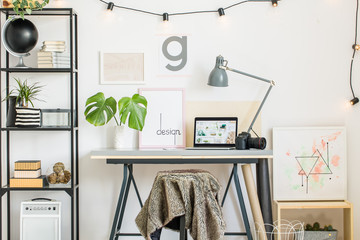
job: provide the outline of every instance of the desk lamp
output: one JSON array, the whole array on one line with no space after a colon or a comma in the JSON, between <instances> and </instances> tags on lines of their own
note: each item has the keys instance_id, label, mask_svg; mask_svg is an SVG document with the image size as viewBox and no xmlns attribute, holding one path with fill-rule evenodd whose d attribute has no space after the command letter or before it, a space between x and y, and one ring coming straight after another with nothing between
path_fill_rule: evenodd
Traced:
<instances>
[{"instance_id":1,"label":"desk lamp","mask_svg":"<svg viewBox=\"0 0 360 240\"><path fill-rule=\"evenodd\" d=\"M227 67L228 62L221 55L216 58L216 63L215 67L210 74L208 81L208 85L215 87L228 87L228 77L226 71L230 71L244 75L248 77L268 83L270 85L249 127L247 131L240 133L236 139L236 148L241 150L246 149L253 148L264 149L266 146L266 139L258 137L259 138L251 138L250 132L269 94L273 86L275 86L275 81L269 80L256 76L234 69Z\"/></svg>"}]
</instances>

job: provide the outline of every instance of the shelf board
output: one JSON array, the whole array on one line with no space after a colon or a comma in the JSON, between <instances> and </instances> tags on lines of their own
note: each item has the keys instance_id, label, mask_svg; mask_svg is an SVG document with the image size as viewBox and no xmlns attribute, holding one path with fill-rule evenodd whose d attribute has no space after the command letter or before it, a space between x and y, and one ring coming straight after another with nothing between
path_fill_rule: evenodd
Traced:
<instances>
[{"instance_id":1,"label":"shelf board","mask_svg":"<svg viewBox=\"0 0 360 240\"><path fill-rule=\"evenodd\" d=\"M75 189L79 187L78 185L74 185L73 189L71 186L71 185L65 187L51 186L47 186L40 188L30 188L32 187L22 188L20 187L12 188L7 185L6 185L1 188L5 190L6 191L63 191Z\"/></svg>"},{"instance_id":2,"label":"shelf board","mask_svg":"<svg viewBox=\"0 0 360 240\"><path fill-rule=\"evenodd\" d=\"M27 73L71 73L72 71L70 68L1 68L1 71L6 72L15 72L22 73L20 72ZM73 73L74 72L77 72L77 69L73 69Z\"/></svg>"},{"instance_id":3,"label":"shelf board","mask_svg":"<svg viewBox=\"0 0 360 240\"><path fill-rule=\"evenodd\" d=\"M69 16L73 14L77 14L75 10L71 8L44 8L41 10L32 10L32 11L31 15L26 15L26 17L30 17L33 15L38 15L47 16L45 15L54 16ZM0 8L0 11L4 13L8 13L10 15L17 15L12 8Z\"/></svg>"},{"instance_id":4,"label":"shelf board","mask_svg":"<svg viewBox=\"0 0 360 240\"><path fill-rule=\"evenodd\" d=\"M4 127L6 128L1 128L1 131L70 131L73 129L70 127ZM74 127L74 130L78 130L78 127Z\"/></svg>"}]
</instances>

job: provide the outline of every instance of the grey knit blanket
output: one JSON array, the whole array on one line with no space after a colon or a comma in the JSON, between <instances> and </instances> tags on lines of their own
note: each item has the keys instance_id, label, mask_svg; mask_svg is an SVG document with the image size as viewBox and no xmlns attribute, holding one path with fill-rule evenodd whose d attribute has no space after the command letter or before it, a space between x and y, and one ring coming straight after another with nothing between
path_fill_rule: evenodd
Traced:
<instances>
[{"instance_id":1,"label":"grey knit blanket","mask_svg":"<svg viewBox=\"0 0 360 240\"><path fill-rule=\"evenodd\" d=\"M167 171L159 172L156 177L150 194L143 207L135 220L141 234L148 240L150 240L150 234L157 229L164 227L173 220L178 217L185 215L185 228L190 230L190 234L194 240L219 240L223 239L225 230L225 224L219 203L218 194L220 189L220 185L216 178L207 171L199 170L176 170L174 171Z\"/></svg>"}]
</instances>

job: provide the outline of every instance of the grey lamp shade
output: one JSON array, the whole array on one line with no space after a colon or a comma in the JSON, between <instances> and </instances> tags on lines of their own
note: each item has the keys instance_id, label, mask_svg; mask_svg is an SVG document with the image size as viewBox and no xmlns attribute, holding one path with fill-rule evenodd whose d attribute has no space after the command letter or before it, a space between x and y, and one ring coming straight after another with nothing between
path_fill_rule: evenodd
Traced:
<instances>
[{"instance_id":1,"label":"grey lamp shade","mask_svg":"<svg viewBox=\"0 0 360 240\"><path fill-rule=\"evenodd\" d=\"M219 67L222 66L223 66L224 59L222 56L218 56L216 59L216 63L215 67L211 72L208 81L208 85L216 87L227 87L228 85L228 77L225 69Z\"/></svg>"}]
</instances>

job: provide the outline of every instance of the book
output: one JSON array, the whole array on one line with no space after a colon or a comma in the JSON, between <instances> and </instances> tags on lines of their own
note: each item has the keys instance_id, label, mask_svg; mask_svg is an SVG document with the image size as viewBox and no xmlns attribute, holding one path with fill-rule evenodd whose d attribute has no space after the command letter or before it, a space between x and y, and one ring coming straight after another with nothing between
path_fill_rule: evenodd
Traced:
<instances>
[{"instance_id":1,"label":"book","mask_svg":"<svg viewBox=\"0 0 360 240\"><path fill-rule=\"evenodd\" d=\"M38 60L38 64L66 64L70 65L70 63L69 59L65 60Z\"/></svg>"},{"instance_id":2,"label":"book","mask_svg":"<svg viewBox=\"0 0 360 240\"><path fill-rule=\"evenodd\" d=\"M15 170L36 170L41 168L41 161L39 160L19 160L15 162Z\"/></svg>"},{"instance_id":3,"label":"book","mask_svg":"<svg viewBox=\"0 0 360 240\"><path fill-rule=\"evenodd\" d=\"M37 178L10 178L10 182L9 186L12 188L22 187L27 188L25 187L34 188L40 188L48 185L48 182L45 175L43 175Z\"/></svg>"},{"instance_id":4,"label":"book","mask_svg":"<svg viewBox=\"0 0 360 240\"><path fill-rule=\"evenodd\" d=\"M14 173L14 178L37 178L41 176L41 169L36 169L38 170L15 170Z\"/></svg>"},{"instance_id":5,"label":"book","mask_svg":"<svg viewBox=\"0 0 360 240\"><path fill-rule=\"evenodd\" d=\"M56 52L65 52L66 48L65 50L65 47L43 47L42 46L41 51Z\"/></svg>"},{"instance_id":6,"label":"book","mask_svg":"<svg viewBox=\"0 0 360 240\"><path fill-rule=\"evenodd\" d=\"M44 56L51 57L70 57L70 54L68 52L64 52L58 53L60 52L39 51L37 54L38 57L42 56L43 58Z\"/></svg>"},{"instance_id":7,"label":"book","mask_svg":"<svg viewBox=\"0 0 360 240\"><path fill-rule=\"evenodd\" d=\"M65 45L65 41L43 41L43 45Z\"/></svg>"},{"instance_id":8,"label":"book","mask_svg":"<svg viewBox=\"0 0 360 240\"><path fill-rule=\"evenodd\" d=\"M50 63L46 64L40 64L42 63L38 64L38 68L70 68L70 64L54 64Z\"/></svg>"},{"instance_id":9,"label":"book","mask_svg":"<svg viewBox=\"0 0 360 240\"><path fill-rule=\"evenodd\" d=\"M38 56L38 61L65 61L70 62L70 56Z\"/></svg>"},{"instance_id":10,"label":"book","mask_svg":"<svg viewBox=\"0 0 360 240\"><path fill-rule=\"evenodd\" d=\"M16 113L19 114L40 114L40 112L41 110L37 108L21 108L17 107L16 109Z\"/></svg>"}]
</instances>

